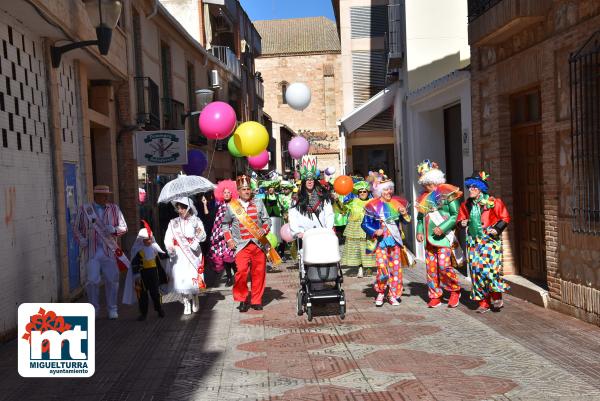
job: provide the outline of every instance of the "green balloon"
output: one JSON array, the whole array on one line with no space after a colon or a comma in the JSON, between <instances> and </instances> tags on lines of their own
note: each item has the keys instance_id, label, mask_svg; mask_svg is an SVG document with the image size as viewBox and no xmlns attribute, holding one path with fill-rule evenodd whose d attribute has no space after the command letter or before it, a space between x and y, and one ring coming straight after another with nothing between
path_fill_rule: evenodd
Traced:
<instances>
[{"instance_id":1,"label":"green balloon","mask_svg":"<svg viewBox=\"0 0 600 401\"><path fill-rule=\"evenodd\" d=\"M244 156L239 152L239 151L235 145L233 136L231 136L228 141L228 149L231 155L237 158L242 157Z\"/></svg>"},{"instance_id":2,"label":"green balloon","mask_svg":"<svg viewBox=\"0 0 600 401\"><path fill-rule=\"evenodd\" d=\"M269 232L266 236L266 237L273 248L276 248L278 244L278 240L275 234L271 232Z\"/></svg>"}]
</instances>

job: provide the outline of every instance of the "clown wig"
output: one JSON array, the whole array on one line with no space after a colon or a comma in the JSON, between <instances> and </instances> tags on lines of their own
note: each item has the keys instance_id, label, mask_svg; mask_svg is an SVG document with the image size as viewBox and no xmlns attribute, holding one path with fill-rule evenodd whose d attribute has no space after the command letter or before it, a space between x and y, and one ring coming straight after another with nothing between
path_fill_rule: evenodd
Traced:
<instances>
[{"instance_id":1,"label":"clown wig","mask_svg":"<svg viewBox=\"0 0 600 401\"><path fill-rule=\"evenodd\" d=\"M377 184L372 186L372 192L374 197L379 198L381 197L384 190L388 188L393 188L394 190L395 186L393 181L385 181L385 182Z\"/></svg>"},{"instance_id":2,"label":"clown wig","mask_svg":"<svg viewBox=\"0 0 600 401\"><path fill-rule=\"evenodd\" d=\"M214 191L214 195L216 200L220 202L224 202L224 191L229 190L232 195L232 199L237 199L238 197L237 186L235 181L231 180L221 180L217 185Z\"/></svg>"},{"instance_id":3,"label":"clown wig","mask_svg":"<svg viewBox=\"0 0 600 401\"><path fill-rule=\"evenodd\" d=\"M431 184L438 185L446 183L445 175L440 169L434 168L425 173L419 178L418 182L420 185L424 185Z\"/></svg>"}]
</instances>

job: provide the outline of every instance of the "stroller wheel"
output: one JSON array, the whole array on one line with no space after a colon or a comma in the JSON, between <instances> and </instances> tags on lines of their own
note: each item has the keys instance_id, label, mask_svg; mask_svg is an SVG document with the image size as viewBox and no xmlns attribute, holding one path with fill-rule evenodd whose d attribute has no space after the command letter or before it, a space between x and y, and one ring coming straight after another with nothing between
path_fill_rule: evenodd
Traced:
<instances>
[{"instance_id":1,"label":"stroller wheel","mask_svg":"<svg viewBox=\"0 0 600 401\"><path fill-rule=\"evenodd\" d=\"M345 305L340 305L340 311L339 316L340 314L340 319L342 319L342 321L345 317L346 307Z\"/></svg>"},{"instance_id":2,"label":"stroller wheel","mask_svg":"<svg viewBox=\"0 0 600 401\"><path fill-rule=\"evenodd\" d=\"M303 294L302 290L298 290L297 295L297 312L298 316L302 316L304 307L303 306Z\"/></svg>"},{"instance_id":3,"label":"stroller wheel","mask_svg":"<svg viewBox=\"0 0 600 401\"><path fill-rule=\"evenodd\" d=\"M307 318L309 322L312 321L312 306L310 306L306 308L306 310Z\"/></svg>"}]
</instances>

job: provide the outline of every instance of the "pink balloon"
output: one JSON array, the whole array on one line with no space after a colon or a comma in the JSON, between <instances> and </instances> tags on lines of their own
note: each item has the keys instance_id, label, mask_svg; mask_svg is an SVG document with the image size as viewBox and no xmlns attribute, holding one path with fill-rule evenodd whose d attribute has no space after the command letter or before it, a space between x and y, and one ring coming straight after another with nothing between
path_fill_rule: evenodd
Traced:
<instances>
[{"instance_id":1,"label":"pink balloon","mask_svg":"<svg viewBox=\"0 0 600 401\"><path fill-rule=\"evenodd\" d=\"M199 118L199 128L204 136L209 139L223 139L230 135L235 127L236 123L236 117L235 110L227 103L219 101L215 101L208 104L202 111Z\"/></svg>"},{"instance_id":2,"label":"pink balloon","mask_svg":"<svg viewBox=\"0 0 600 401\"><path fill-rule=\"evenodd\" d=\"M293 240L293 238L289 224L290 223L283 225L280 230L280 235L283 240L287 242L292 242Z\"/></svg>"},{"instance_id":3,"label":"pink balloon","mask_svg":"<svg viewBox=\"0 0 600 401\"><path fill-rule=\"evenodd\" d=\"M308 154L309 148L309 142L304 138L300 136L295 136L288 144L288 149L290 156L294 159L300 159L304 155Z\"/></svg>"},{"instance_id":4,"label":"pink balloon","mask_svg":"<svg viewBox=\"0 0 600 401\"><path fill-rule=\"evenodd\" d=\"M257 170L264 168L268 163L269 161L269 153L266 149L256 156L247 157L248 163L251 168Z\"/></svg>"}]
</instances>

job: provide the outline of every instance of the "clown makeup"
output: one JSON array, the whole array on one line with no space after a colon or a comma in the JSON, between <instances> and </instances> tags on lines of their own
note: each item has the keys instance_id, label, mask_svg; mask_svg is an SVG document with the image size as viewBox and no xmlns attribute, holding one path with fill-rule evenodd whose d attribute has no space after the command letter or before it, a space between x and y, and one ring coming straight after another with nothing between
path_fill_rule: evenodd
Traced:
<instances>
[{"instance_id":1,"label":"clown makeup","mask_svg":"<svg viewBox=\"0 0 600 401\"><path fill-rule=\"evenodd\" d=\"M381 196L383 200L388 201L389 201L393 198L392 197L394 190L394 188L390 186L383 189L382 194Z\"/></svg>"},{"instance_id":2,"label":"clown makeup","mask_svg":"<svg viewBox=\"0 0 600 401\"><path fill-rule=\"evenodd\" d=\"M437 186L436 184L425 184L424 187L428 192L434 192L432 191L436 190Z\"/></svg>"},{"instance_id":3,"label":"clown makeup","mask_svg":"<svg viewBox=\"0 0 600 401\"><path fill-rule=\"evenodd\" d=\"M477 199L481 193L481 190L479 189L475 186L471 186L468 188L469 192L469 197L473 199Z\"/></svg>"},{"instance_id":4,"label":"clown makeup","mask_svg":"<svg viewBox=\"0 0 600 401\"><path fill-rule=\"evenodd\" d=\"M223 194L223 198L225 202L229 202L231 199L232 198L232 194L230 190L228 189L224 189Z\"/></svg>"},{"instance_id":5,"label":"clown makeup","mask_svg":"<svg viewBox=\"0 0 600 401\"><path fill-rule=\"evenodd\" d=\"M310 192L314 189L315 183L314 179L307 179L305 182L306 189Z\"/></svg>"},{"instance_id":6,"label":"clown makeup","mask_svg":"<svg viewBox=\"0 0 600 401\"><path fill-rule=\"evenodd\" d=\"M365 200L367 199L369 194L367 190L363 189L358 191L358 195L361 200Z\"/></svg>"}]
</instances>

